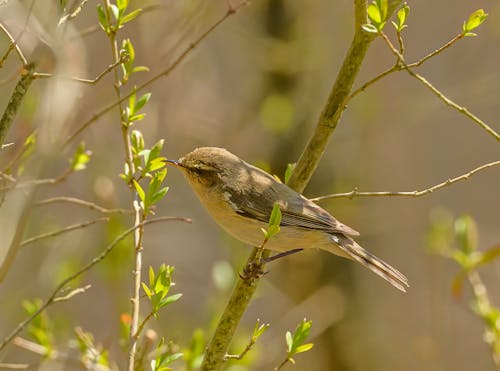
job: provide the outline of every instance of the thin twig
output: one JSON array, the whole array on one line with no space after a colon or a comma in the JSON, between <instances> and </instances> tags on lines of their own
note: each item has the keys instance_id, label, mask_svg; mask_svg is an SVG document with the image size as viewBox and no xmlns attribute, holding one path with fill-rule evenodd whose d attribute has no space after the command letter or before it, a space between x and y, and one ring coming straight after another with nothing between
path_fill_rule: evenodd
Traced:
<instances>
[{"instance_id":1,"label":"thin twig","mask_svg":"<svg viewBox=\"0 0 500 371\"><path fill-rule=\"evenodd\" d=\"M27 239L21 242L20 246L25 246L32 243L37 242L41 240L57 236L74 230L81 229L99 222L105 222L109 221L109 218L105 217L100 218L76 224L57 230L38 235Z\"/></svg>"},{"instance_id":2,"label":"thin twig","mask_svg":"<svg viewBox=\"0 0 500 371\"><path fill-rule=\"evenodd\" d=\"M52 185L60 183L66 180L69 175L75 171L70 167L64 171L61 175L55 178L38 179L28 180L23 182L15 183L2 187L0 187L0 191L4 191L14 189L20 189L29 187L34 186L48 185Z\"/></svg>"},{"instance_id":3,"label":"thin twig","mask_svg":"<svg viewBox=\"0 0 500 371\"><path fill-rule=\"evenodd\" d=\"M361 192L356 189L349 192L343 193L333 194L317 197L310 200L316 202L334 198L349 198L351 199L355 197L420 197L431 193L437 190L451 185L457 182L469 179L473 175L488 168L500 165L500 161L494 161L496 162L491 162L474 169L467 173L454 178L448 179L445 181L428 188L421 190L394 192L387 191L373 192Z\"/></svg>"},{"instance_id":4,"label":"thin twig","mask_svg":"<svg viewBox=\"0 0 500 371\"><path fill-rule=\"evenodd\" d=\"M58 27L62 26L65 23L69 20L70 20L76 17L81 11L88 0L81 0L80 4L74 8L74 10L63 15L60 19L58 23Z\"/></svg>"},{"instance_id":5,"label":"thin twig","mask_svg":"<svg viewBox=\"0 0 500 371\"><path fill-rule=\"evenodd\" d=\"M143 247L144 229L141 225L146 219L146 214L141 208L139 202L140 202L138 193L135 187L130 187L134 212L134 226L140 226L134 230L134 236L133 247L135 259L135 265L133 273L133 295L131 299L132 306L131 311L131 319L129 335L130 343L128 358L128 371L134 371L136 364L136 356L138 344L138 330L140 310L140 299ZM124 148L126 165L132 175L136 173L136 167L133 158L132 146L129 132L130 126L125 116L122 104L122 93L121 89L123 82L118 70L114 68L114 87L118 104L118 108L122 138ZM110 26L107 35L109 40L114 63L122 63L116 37L116 31ZM108 26L112 23L111 4L110 0L105 0L104 3Z\"/></svg>"},{"instance_id":6,"label":"thin twig","mask_svg":"<svg viewBox=\"0 0 500 371\"><path fill-rule=\"evenodd\" d=\"M70 203L89 208L89 209L97 211L103 214L130 214L134 211L127 209L122 209L118 208L114 209L108 209L94 203L80 199L71 197L54 197L50 198L36 202L33 206L37 207L51 204L56 203Z\"/></svg>"},{"instance_id":7,"label":"thin twig","mask_svg":"<svg viewBox=\"0 0 500 371\"><path fill-rule=\"evenodd\" d=\"M109 66L93 79L89 79L74 77L59 77L64 79L88 84L93 85L97 84L102 78L112 71L118 66L125 61L125 58L120 58L119 60L109 65ZM50 78L55 76L49 73L34 73L34 78Z\"/></svg>"},{"instance_id":8,"label":"thin twig","mask_svg":"<svg viewBox=\"0 0 500 371\"><path fill-rule=\"evenodd\" d=\"M137 228L151 224L164 221L178 221L191 222L190 219L179 217L170 217L166 216L148 220L143 222L141 225L131 227L122 233L117 237L108 245L106 247L103 252L94 258L78 271L61 281L46 300L40 307L40 308L33 313L27 318L17 325L15 329L0 342L0 351L4 349L9 342L13 339L32 321L41 313L46 310L49 306L53 304L55 300L65 287L71 282L89 270L104 259L118 244Z\"/></svg>"},{"instance_id":9,"label":"thin twig","mask_svg":"<svg viewBox=\"0 0 500 371\"><path fill-rule=\"evenodd\" d=\"M274 368L274 371L277 371L284 367L286 364L290 362L290 358L288 357L284 359L278 366Z\"/></svg>"},{"instance_id":10,"label":"thin twig","mask_svg":"<svg viewBox=\"0 0 500 371\"><path fill-rule=\"evenodd\" d=\"M22 207L21 213L16 222L15 229L13 236L2 261L0 265L0 283L3 281L10 269L21 247L21 243L24 232L28 223L29 218L31 210L31 205L34 195L32 191L25 202L25 203Z\"/></svg>"},{"instance_id":11,"label":"thin twig","mask_svg":"<svg viewBox=\"0 0 500 371\"><path fill-rule=\"evenodd\" d=\"M428 60L439 54L450 47L465 36L463 33L460 33L439 48L431 52L417 61L409 64L407 64L407 67L413 68L414 67L418 67L420 66ZM401 56L405 53L400 52Z\"/></svg>"},{"instance_id":12,"label":"thin twig","mask_svg":"<svg viewBox=\"0 0 500 371\"><path fill-rule=\"evenodd\" d=\"M90 286L92 285L86 285L86 286L78 288L71 290L68 294L61 296L57 297L54 299L54 303L57 302L67 301L68 300L77 295L85 292L92 287Z\"/></svg>"},{"instance_id":13,"label":"thin twig","mask_svg":"<svg viewBox=\"0 0 500 371\"><path fill-rule=\"evenodd\" d=\"M401 67L396 64L391 67L366 82L358 88L354 90L353 91L346 100L343 105L345 106L348 102L360 93L365 91L368 87L377 82L388 75L394 72L402 70L401 69Z\"/></svg>"},{"instance_id":14,"label":"thin twig","mask_svg":"<svg viewBox=\"0 0 500 371\"><path fill-rule=\"evenodd\" d=\"M0 363L0 369L9 369L16 370L27 369L32 366L29 364L11 363Z\"/></svg>"},{"instance_id":15,"label":"thin twig","mask_svg":"<svg viewBox=\"0 0 500 371\"><path fill-rule=\"evenodd\" d=\"M47 347L40 344L18 336L13 339L13 345L28 351L35 354L52 359L59 358L60 354L59 351L51 349L49 353Z\"/></svg>"},{"instance_id":16,"label":"thin twig","mask_svg":"<svg viewBox=\"0 0 500 371\"><path fill-rule=\"evenodd\" d=\"M155 314L154 312L150 312L139 325L137 330L134 336L136 339L136 340L138 339L140 334L144 328L144 327L146 324Z\"/></svg>"},{"instance_id":17,"label":"thin twig","mask_svg":"<svg viewBox=\"0 0 500 371\"><path fill-rule=\"evenodd\" d=\"M66 146L102 116L137 92L138 92L147 87L161 78L169 75L173 70L179 66L182 61L208 36L228 18L236 13L236 12L250 1L242 1L240 4L230 7L224 15L215 22L194 41L188 45L180 55L165 69L125 95L123 95L121 99L110 104L96 113L79 127L76 131L67 138L63 145Z\"/></svg>"},{"instance_id":18,"label":"thin twig","mask_svg":"<svg viewBox=\"0 0 500 371\"><path fill-rule=\"evenodd\" d=\"M68 41L74 41L72 40L83 38L93 34L101 30L101 29L100 25L93 25L79 32L78 34L69 36L67 40ZM163 5L159 4L150 4L152 5L145 6L142 10L137 17L138 18L149 12L165 7Z\"/></svg>"},{"instance_id":19,"label":"thin twig","mask_svg":"<svg viewBox=\"0 0 500 371\"><path fill-rule=\"evenodd\" d=\"M500 353L498 347L497 341L495 341L495 336L488 335L488 332L494 332L498 331L496 322L492 326L491 319L491 313L497 311L492 307L486 287L482 281L480 275L476 270L472 270L467 274L468 280L472 288L474 298L475 312L485 323L485 332L484 337L485 341L490 347L493 360L497 369L500 369Z\"/></svg>"},{"instance_id":20,"label":"thin twig","mask_svg":"<svg viewBox=\"0 0 500 371\"><path fill-rule=\"evenodd\" d=\"M412 70L405 62L403 55L397 50L384 32L380 32L380 35L394 55L398 58L399 62L410 75L418 80L432 92L447 105L453 108L469 118L497 140L500 141L500 135L492 128L482 120L478 117L472 113L466 108L459 105L446 96L439 90L427 80L422 76Z\"/></svg>"},{"instance_id":21,"label":"thin twig","mask_svg":"<svg viewBox=\"0 0 500 371\"><path fill-rule=\"evenodd\" d=\"M0 23L0 29L5 33L8 38L10 42L10 44L7 50L4 54L0 60L0 68L1 68L3 64L13 50L16 50L16 52L23 66L28 64L27 60L21 50L12 36L4 26Z\"/></svg>"},{"instance_id":22,"label":"thin twig","mask_svg":"<svg viewBox=\"0 0 500 371\"><path fill-rule=\"evenodd\" d=\"M395 72L401 71L405 69L404 66L399 63L395 63L394 65L373 78L364 83L363 85L353 91L343 104L345 109L348 102L360 93L366 90L370 86L375 83L379 81L383 78ZM422 66L425 62L439 54L450 47L459 40L463 38L463 34L459 34L450 40L440 47L416 61L406 65L410 68ZM398 40L400 44L400 48L399 52L402 56L404 53L404 48L403 39L399 40L402 34L398 33Z\"/></svg>"},{"instance_id":23,"label":"thin twig","mask_svg":"<svg viewBox=\"0 0 500 371\"><path fill-rule=\"evenodd\" d=\"M241 360L252 348L255 344L256 343L256 339L253 337L252 337L249 342L244 349L240 354L228 354L224 355L224 360Z\"/></svg>"}]
</instances>

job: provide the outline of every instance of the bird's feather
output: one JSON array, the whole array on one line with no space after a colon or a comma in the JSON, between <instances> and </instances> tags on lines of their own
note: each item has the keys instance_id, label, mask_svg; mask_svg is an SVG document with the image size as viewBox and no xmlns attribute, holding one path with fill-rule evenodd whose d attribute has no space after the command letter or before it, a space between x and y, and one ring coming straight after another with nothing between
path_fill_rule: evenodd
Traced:
<instances>
[{"instance_id":1,"label":"bird's feather","mask_svg":"<svg viewBox=\"0 0 500 371\"><path fill-rule=\"evenodd\" d=\"M224 189L224 194L227 200L239 215L255 219L267 223L270 217L274 203L279 203L282 215L281 226L291 226L303 229L319 230L332 233L340 233L352 236L360 235L357 231L340 222L323 209L286 185L278 182L271 176L265 172L259 169L247 164L251 173L247 178L254 180L260 177L260 181L256 182L254 187L248 187L241 189L226 187Z\"/></svg>"}]
</instances>

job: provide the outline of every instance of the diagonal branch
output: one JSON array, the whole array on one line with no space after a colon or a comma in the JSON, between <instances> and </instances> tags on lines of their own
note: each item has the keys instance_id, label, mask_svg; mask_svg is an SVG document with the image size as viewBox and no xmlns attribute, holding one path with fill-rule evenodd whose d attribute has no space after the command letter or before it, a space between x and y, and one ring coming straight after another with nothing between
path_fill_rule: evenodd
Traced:
<instances>
[{"instance_id":1,"label":"diagonal branch","mask_svg":"<svg viewBox=\"0 0 500 371\"><path fill-rule=\"evenodd\" d=\"M379 32L380 35L391 51L395 55L398 60L398 63L407 71L409 75L415 78L419 81L447 105L461 113L469 118L497 140L500 141L500 135L492 128L482 120L471 112L466 108L456 103L445 95L435 87L429 81L419 74L413 71L406 63L403 56L395 47L384 32Z\"/></svg>"},{"instance_id":2,"label":"diagonal branch","mask_svg":"<svg viewBox=\"0 0 500 371\"><path fill-rule=\"evenodd\" d=\"M89 208L89 209L97 211L103 214L129 214L134 212L128 209L119 209L121 208L113 209L108 209L94 203L80 199L72 197L66 197L60 196L62 197L56 197L50 198L36 202L33 206L36 207L47 205L55 203L70 203Z\"/></svg>"},{"instance_id":3,"label":"diagonal branch","mask_svg":"<svg viewBox=\"0 0 500 371\"><path fill-rule=\"evenodd\" d=\"M488 168L500 165L500 161L494 161L496 162L491 162L474 169L467 173L454 178L449 179L433 186L422 190L395 192L386 191L374 192L359 192L356 188L350 192L326 195L311 199L311 201L317 202L334 198L349 198L351 199L355 197L419 197L427 195L435 191L451 185L460 181L467 180L475 174Z\"/></svg>"},{"instance_id":4,"label":"diagonal branch","mask_svg":"<svg viewBox=\"0 0 500 371\"><path fill-rule=\"evenodd\" d=\"M58 236L65 233L84 228L91 225L95 224L99 222L106 222L110 219L106 217L102 217L97 219L71 225L64 228L49 232L38 235L27 239L21 242L19 246L24 246L45 239Z\"/></svg>"},{"instance_id":5,"label":"diagonal branch","mask_svg":"<svg viewBox=\"0 0 500 371\"><path fill-rule=\"evenodd\" d=\"M124 239L138 228L143 227L149 224L166 221L172 221L176 220L179 221L190 222L190 219L179 217L170 217L166 216L148 220L138 225L132 227L128 229L121 234L105 248L103 252L94 258L87 264L79 270L66 278L59 283L50 295L40 307L40 308L27 318L17 325L18 326L0 342L0 351L4 349L25 327L50 306L56 302L60 294L68 284L92 268L101 261Z\"/></svg>"},{"instance_id":6,"label":"diagonal branch","mask_svg":"<svg viewBox=\"0 0 500 371\"><path fill-rule=\"evenodd\" d=\"M101 117L134 94L142 90L163 77L167 76L180 65L191 52L218 27L231 16L235 14L241 8L249 2L245 0L234 6L229 6L228 11L214 23L194 41L188 45L180 55L165 69L137 87L127 94L122 96L121 98L105 107L96 113L89 119L85 122L73 133L67 138L63 145L66 146Z\"/></svg>"}]
</instances>

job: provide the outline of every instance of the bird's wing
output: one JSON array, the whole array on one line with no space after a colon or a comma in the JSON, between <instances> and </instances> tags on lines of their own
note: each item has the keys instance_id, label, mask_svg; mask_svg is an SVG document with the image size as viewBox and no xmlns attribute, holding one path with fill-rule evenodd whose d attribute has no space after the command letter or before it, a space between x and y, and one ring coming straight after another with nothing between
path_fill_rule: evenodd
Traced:
<instances>
[{"instance_id":1,"label":"bird's wing","mask_svg":"<svg viewBox=\"0 0 500 371\"><path fill-rule=\"evenodd\" d=\"M358 236L358 232L340 222L319 206L283 184L275 182L275 184L259 191L252 188L244 190L225 189L224 192L226 199L232 206L239 215L268 223L273 206L275 202L279 203L282 215L281 226L291 226L303 229L320 230L332 233L339 233L351 236Z\"/></svg>"}]
</instances>

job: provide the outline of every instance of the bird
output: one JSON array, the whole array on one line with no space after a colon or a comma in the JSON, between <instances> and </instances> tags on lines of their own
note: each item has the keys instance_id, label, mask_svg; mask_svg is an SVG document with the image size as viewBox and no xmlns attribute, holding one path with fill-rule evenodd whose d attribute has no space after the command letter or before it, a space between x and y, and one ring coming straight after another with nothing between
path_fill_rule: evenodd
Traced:
<instances>
[{"instance_id":1,"label":"bird","mask_svg":"<svg viewBox=\"0 0 500 371\"><path fill-rule=\"evenodd\" d=\"M181 170L196 195L219 226L236 239L252 246L261 246L264 239L262 229L267 227L271 213L275 204L279 205L281 213L280 232L267 241L266 248L281 253L295 249L317 248L357 262L364 266L403 292L409 287L408 279L398 270L360 246L353 238L359 236L359 232L337 220L330 213L263 170L250 164L223 148L215 147L199 147L177 160L167 159L167 164L174 166Z\"/></svg>"}]
</instances>

